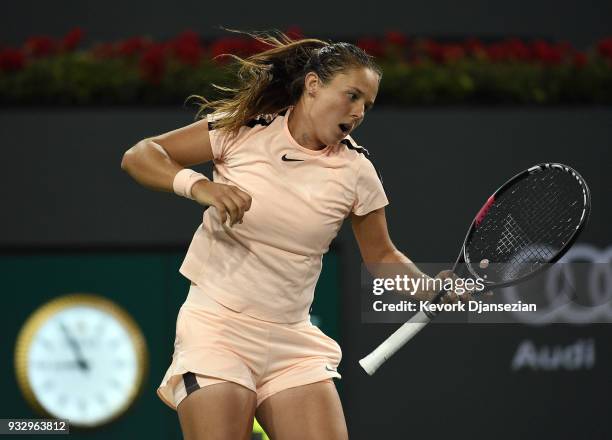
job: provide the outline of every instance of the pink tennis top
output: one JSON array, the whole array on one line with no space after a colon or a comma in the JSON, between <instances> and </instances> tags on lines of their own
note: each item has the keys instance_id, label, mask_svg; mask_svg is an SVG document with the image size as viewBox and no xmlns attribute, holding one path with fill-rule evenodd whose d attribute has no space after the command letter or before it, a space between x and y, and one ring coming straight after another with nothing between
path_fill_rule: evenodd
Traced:
<instances>
[{"instance_id":1,"label":"pink tennis top","mask_svg":"<svg viewBox=\"0 0 612 440\"><path fill-rule=\"evenodd\" d=\"M209 132L214 158L214 182L236 186L252 196L251 209L244 214L243 223L231 227L221 223L217 210L213 206L205 211L202 223L197 229L179 271L217 301L229 308L266 321L286 323L298 322L307 318L322 265L322 258L346 217L353 213L363 215L389 204L382 185L364 150L349 135L340 143L316 151L300 146L290 133L287 123L291 108L277 115L253 120L241 128L237 136L231 138L214 128L214 118L209 114Z\"/></svg>"}]
</instances>

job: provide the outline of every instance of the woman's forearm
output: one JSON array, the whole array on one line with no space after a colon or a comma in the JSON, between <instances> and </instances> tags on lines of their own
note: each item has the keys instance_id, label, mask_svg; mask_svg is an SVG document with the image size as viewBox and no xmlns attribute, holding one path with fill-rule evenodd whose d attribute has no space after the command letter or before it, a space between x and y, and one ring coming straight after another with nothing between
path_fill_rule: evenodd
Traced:
<instances>
[{"instance_id":1,"label":"woman's forearm","mask_svg":"<svg viewBox=\"0 0 612 440\"><path fill-rule=\"evenodd\" d=\"M137 182L147 188L159 191L169 192L173 192L173 181L175 176L183 167L175 161L170 158L163 148L158 144L150 140L145 139L139 142L127 151L122 158L121 167L126 172Z\"/></svg>"},{"instance_id":2,"label":"woman's forearm","mask_svg":"<svg viewBox=\"0 0 612 440\"><path fill-rule=\"evenodd\" d=\"M388 252L374 263L366 263L366 266L371 275L376 278L387 278L394 279L399 276L421 281L417 284L419 288L411 290L410 299L417 300L432 300L436 293L430 288L434 283L426 281L432 278L420 270L416 264L411 261L408 257L396 249Z\"/></svg>"}]
</instances>

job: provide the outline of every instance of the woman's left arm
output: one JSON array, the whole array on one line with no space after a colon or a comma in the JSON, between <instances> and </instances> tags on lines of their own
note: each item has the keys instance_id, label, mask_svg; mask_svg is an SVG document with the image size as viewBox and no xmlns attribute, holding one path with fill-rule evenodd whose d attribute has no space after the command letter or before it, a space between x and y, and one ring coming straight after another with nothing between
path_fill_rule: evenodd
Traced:
<instances>
[{"instance_id":1,"label":"woman's left arm","mask_svg":"<svg viewBox=\"0 0 612 440\"><path fill-rule=\"evenodd\" d=\"M352 226L364 263L371 274L377 278L393 277L399 274L406 275L411 278L431 278L424 273L406 256L395 247L390 238L388 231L384 207L361 216L351 215ZM420 300L430 300L434 297L436 292L422 290L410 298Z\"/></svg>"}]
</instances>

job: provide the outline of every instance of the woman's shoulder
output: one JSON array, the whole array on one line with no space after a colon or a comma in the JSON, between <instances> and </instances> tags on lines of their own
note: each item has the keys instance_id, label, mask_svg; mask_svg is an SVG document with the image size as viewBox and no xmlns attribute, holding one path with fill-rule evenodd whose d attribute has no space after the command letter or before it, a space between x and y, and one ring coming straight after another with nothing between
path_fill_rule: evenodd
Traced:
<instances>
[{"instance_id":1,"label":"woman's shoulder","mask_svg":"<svg viewBox=\"0 0 612 440\"><path fill-rule=\"evenodd\" d=\"M267 114L258 115L244 122L237 130L233 131L223 128L220 122L224 118L224 114L218 113L211 113L206 116L208 121L208 129L212 136L224 139L224 141L230 143L241 142L253 136L258 132L267 128L273 123L277 115Z\"/></svg>"},{"instance_id":2,"label":"woman's shoulder","mask_svg":"<svg viewBox=\"0 0 612 440\"><path fill-rule=\"evenodd\" d=\"M276 113L274 114L261 114L247 120L240 128L253 128L259 126L269 126L281 113ZM208 113L205 117L207 118L209 130L214 130L219 128L219 123L226 117L226 113L218 112L213 113Z\"/></svg>"},{"instance_id":3,"label":"woman's shoulder","mask_svg":"<svg viewBox=\"0 0 612 440\"><path fill-rule=\"evenodd\" d=\"M208 121L208 130L212 145L214 149L218 150L218 159L228 160L233 155L241 151L245 151L258 144L262 136L266 137L268 133L278 131L281 124L275 122L281 114L260 114L243 122L236 130L232 131L224 127L220 123L226 115L222 113L217 112L207 114L206 117Z\"/></svg>"},{"instance_id":4,"label":"woman's shoulder","mask_svg":"<svg viewBox=\"0 0 612 440\"><path fill-rule=\"evenodd\" d=\"M370 152L367 148L359 144L355 139L350 136L348 136L341 141L340 145L345 147L345 153L351 158L356 170L360 174L367 174L374 173L382 182L382 176L379 169L375 165Z\"/></svg>"},{"instance_id":5,"label":"woman's shoulder","mask_svg":"<svg viewBox=\"0 0 612 440\"><path fill-rule=\"evenodd\" d=\"M350 136L346 136L339 144L341 151L348 157L358 163L364 160L369 160L370 156L370 152L364 146L359 144L354 138Z\"/></svg>"},{"instance_id":6,"label":"woman's shoulder","mask_svg":"<svg viewBox=\"0 0 612 440\"><path fill-rule=\"evenodd\" d=\"M259 126L268 127L280 114L260 114L253 118L252 118L245 123L245 126L252 128Z\"/></svg>"}]
</instances>

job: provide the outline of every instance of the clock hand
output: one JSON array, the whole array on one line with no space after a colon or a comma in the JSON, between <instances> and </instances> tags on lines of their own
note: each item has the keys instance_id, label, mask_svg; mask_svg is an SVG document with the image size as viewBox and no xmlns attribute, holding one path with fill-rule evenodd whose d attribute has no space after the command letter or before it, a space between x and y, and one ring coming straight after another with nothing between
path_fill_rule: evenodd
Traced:
<instances>
[{"instance_id":1,"label":"clock hand","mask_svg":"<svg viewBox=\"0 0 612 440\"><path fill-rule=\"evenodd\" d=\"M64 361L62 362L58 362L56 365L56 367L63 368L67 368L74 367L76 364L80 369L80 365L77 361L75 364L75 361Z\"/></svg>"},{"instance_id":2,"label":"clock hand","mask_svg":"<svg viewBox=\"0 0 612 440\"><path fill-rule=\"evenodd\" d=\"M57 370L72 369L76 366L80 369L82 369L81 365L78 362L74 361L57 361L52 364L55 369Z\"/></svg>"},{"instance_id":3,"label":"clock hand","mask_svg":"<svg viewBox=\"0 0 612 440\"><path fill-rule=\"evenodd\" d=\"M73 369L76 367L82 369L78 362L74 360L56 360L52 361L34 361L34 368L42 370L49 371L50 369L55 370L60 370Z\"/></svg>"},{"instance_id":4,"label":"clock hand","mask_svg":"<svg viewBox=\"0 0 612 440\"><path fill-rule=\"evenodd\" d=\"M77 362L79 366L82 370L88 370L89 368L88 364L84 358L82 353L81 348L76 339L69 333L68 329L63 322L60 324L62 331L63 331L69 345L73 351L75 355Z\"/></svg>"}]
</instances>

